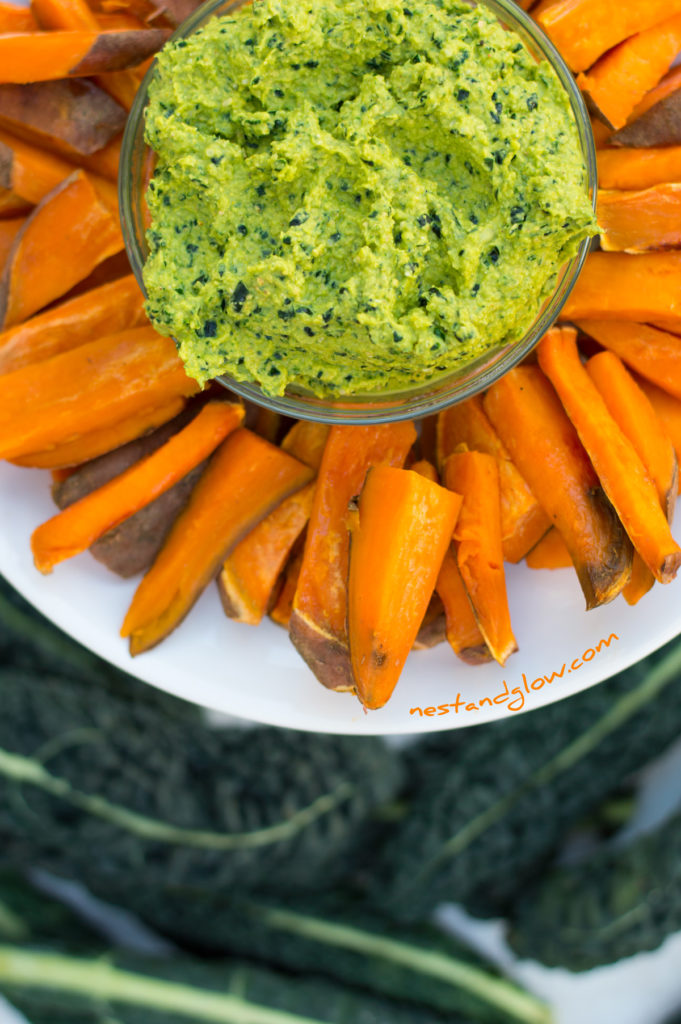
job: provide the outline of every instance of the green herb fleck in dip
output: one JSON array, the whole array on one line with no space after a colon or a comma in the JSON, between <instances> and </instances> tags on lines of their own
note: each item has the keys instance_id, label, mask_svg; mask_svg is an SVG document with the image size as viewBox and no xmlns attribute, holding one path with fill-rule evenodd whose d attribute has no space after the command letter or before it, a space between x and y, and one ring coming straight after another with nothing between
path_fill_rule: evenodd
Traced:
<instances>
[{"instance_id":1,"label":"green herb fleck in dip","mask_svg":"<svg viewBox=\"0 0 681 1024\"><path fill-rule=\"evenodd\" d=\"M222 374L259 383L266 394L281 395L289 383L322 396L405 389L457 368L489 349L524 336L553 285L560 267L595 228L582 152L566 94L548 63L537 63L514 34L503 29L490 11L454 0L259 0L230 16L217 17L193 35L168 45L159 56L146 119L146 137L159 159L147 196L152 217L144 278L148 294L147 311L158 330L175 338L189 374L201 382Z\"/></svg>"}]
</instances>

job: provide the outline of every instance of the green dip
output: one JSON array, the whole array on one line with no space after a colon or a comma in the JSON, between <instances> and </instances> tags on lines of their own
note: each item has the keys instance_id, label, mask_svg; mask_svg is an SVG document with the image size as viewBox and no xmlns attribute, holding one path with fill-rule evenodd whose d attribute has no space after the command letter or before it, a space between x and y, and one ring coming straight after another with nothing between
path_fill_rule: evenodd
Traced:
<instances>
[{"instance_id":1,"label":"green dip","mask_svg":"<svg viewBox=\"0 0 681 1024\"><path fill-rule=\"evenodd\" d=\"M505 31L489 11L453 0L258 0L231 16L216 17L192 36L169 44L159 56L146 117L146 137L159 159L147 196L152 217L144 277L148 295L147 312L160 332L174 336L189 374L202 383L221 374L259 383L266 394L280 395L289 384L325 396L405 389L457 368L493 347L522 338L554 284L559 269L596 230L577 131L566 94L548 63L536 63L514 33Z\"/></svg>"}]
</instances>

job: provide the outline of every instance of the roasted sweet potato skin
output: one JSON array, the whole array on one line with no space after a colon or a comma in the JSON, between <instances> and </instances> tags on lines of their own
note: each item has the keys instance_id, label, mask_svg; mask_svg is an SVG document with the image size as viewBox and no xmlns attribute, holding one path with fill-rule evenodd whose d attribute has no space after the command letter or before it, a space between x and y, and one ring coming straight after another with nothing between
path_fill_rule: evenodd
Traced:
<instances>
[{"instance_id":1,"label":"roasted sweet potato skin","mask_svg":"<svg viewBox=\"0 0 681 1024\"><path fill-rule=\"evenodd\" d=\"M0 85L0 124L16 135L51 150L55 150L76 161L96 153L114 139L125 127L126 111L107 94L87 79L63 79L57 82Z\"/></svg>"},{"instance_id":2,"label":"roasted sweet potato skin","mask_svg":"<svg viewBox=\"0 0 681 1024\"><path fill-rule=\"evenodd\" d=\"M153 562L176 518L185 506L193 488L206 464L202 464L186 476L165 494L98 540L90 549L91 555L120 577L128 578L146 570ZM171 421L149 434L79 467L65 479L53 485L52 496L60 510L67 507L104 484L159 448L195 415L197 406L193 404Z\"/></svg>"}]
</instances>

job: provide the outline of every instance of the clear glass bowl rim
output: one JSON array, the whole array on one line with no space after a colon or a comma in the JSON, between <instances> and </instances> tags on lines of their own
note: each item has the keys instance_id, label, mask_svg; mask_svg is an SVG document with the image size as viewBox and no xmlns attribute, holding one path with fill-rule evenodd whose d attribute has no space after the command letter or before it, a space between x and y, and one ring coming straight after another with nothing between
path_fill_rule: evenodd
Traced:
<instances>
[{"instance_id":1,"label":"clear glass bowl rim","mask_svg":"<svg viewBox=\"0 0 681 1024\"><path fill-rule=\"evenodd\" d=\"M256 384L222 377L216 379L231 391L260 406L294 418L333 423L369 424L419 418L433 414L485 390L528 355L558 317L577 280L591 246L591 239L582 242L576 255L562 270L553 291L525 336L517 341L483 356L460 370L405 391L346 396L334 400L286 393L281 397L265 395ZM146 294L142 273L146 255L140 190L145 152L149 151L144 142L144 112L147 104L149 84L156 68L154 60L143 79L129 114L122 142L118 187L121 224L127 254L140 289ZM592 205L595 210L597 190L597 168L595 146L588 111L573 76L557 50L537 24L512 0L471 0L490 9L519 35L530 51L549 62L566 92L575 120L583 153ZM170 40L187 37L216 15L229 13L245 5L249 0L208 0L178 27Z\"/></svg>"}]
</instances>

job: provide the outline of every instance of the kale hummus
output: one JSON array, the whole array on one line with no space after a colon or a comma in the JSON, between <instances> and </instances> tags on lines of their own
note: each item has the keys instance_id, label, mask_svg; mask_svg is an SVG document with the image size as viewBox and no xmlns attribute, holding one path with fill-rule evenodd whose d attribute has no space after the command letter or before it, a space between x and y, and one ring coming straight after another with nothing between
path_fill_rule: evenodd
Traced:
<instances>
[{"instance_id":1,"label":"kale hummus","mask_svg":"<svg viewBox=\"0 0 681 1024\"><path fill-rule=\"evenodd\" d=\"M146 136L158 163L147 194L152 220L148 233L149 255L144 272L150 318L162 333L174 336L189 374L201 382L222 374L259 383L266 394L280 395L289 384L325 396L405 389L457 368L493 346L520 338L531 325L561 266L595 228L582 153L566 94L549 65L535 62L516 35L503 29L490 11L454 0L257 0L232 15L216 17L192 36L170 43L159 56L146 118Z\"/></svg>"}]
</instances>

